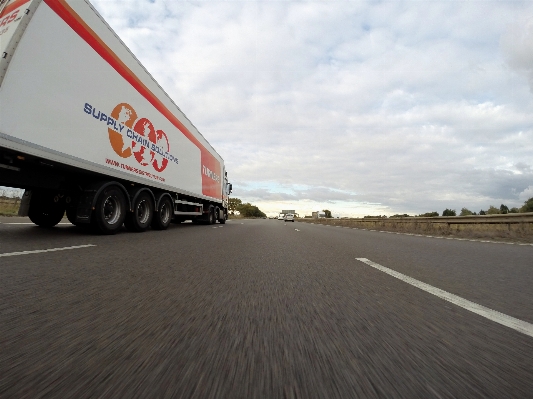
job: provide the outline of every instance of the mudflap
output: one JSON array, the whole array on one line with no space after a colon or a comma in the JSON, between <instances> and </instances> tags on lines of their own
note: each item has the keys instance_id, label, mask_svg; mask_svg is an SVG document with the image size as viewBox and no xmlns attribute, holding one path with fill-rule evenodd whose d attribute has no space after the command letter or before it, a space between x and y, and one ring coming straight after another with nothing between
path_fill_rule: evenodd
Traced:
<instances>
[{"instance_id":1,"label":"mudflap","mask_svg":"<svg viewBox=\"0 0 533 399\"><path fill-rule=\"evenodd\" d=\"M31 198L32 194L32 190L25 190L25 191L22 197L18 212L18 216L28 216L29 212Z\"/></svg>"}]
</instances>

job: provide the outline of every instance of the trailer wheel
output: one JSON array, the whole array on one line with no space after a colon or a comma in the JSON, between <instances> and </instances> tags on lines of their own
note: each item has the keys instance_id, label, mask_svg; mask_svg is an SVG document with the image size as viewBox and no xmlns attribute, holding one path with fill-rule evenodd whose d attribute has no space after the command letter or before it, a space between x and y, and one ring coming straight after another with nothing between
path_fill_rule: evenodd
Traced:
<instances>
[{"instance_id":1,"label":"trailer wheel","mask_svg":"<svg viewBox=\"0 0 533 399\"><path fill-rule=\"evenodd\" d=\"M214 223L217 224L215 223L220 220L219 219L220 210L218 206L217 205L214 209L215 220Z\"/></svg>"},{"instance_id":2,"label":"trailer wheel","mask_svg":"<svg viewBox=\"0 0 533 399\"><path fill-rule=\"evenodd\" d=\"M128 212L126 216L125 222L125 226L128 230L136 232L142 232L146 231L152 222L154 214L154 207L152 199L148 192L141 192L135 200L133 207L133 212Z\"/></svg>"},{"instance_id":3,"label":"trailer wheel","mask_svg":"<svg viewBox=\"0 0 533 399\"><path fill-rule=\"evenodd\" d=\"M91 222L95 230L100 233L109 235L117 233L124 222L126 215L126 200L124 194L120 188L114 185L112 185L105 188L99 195L96 202L93 216Z\"/></svg>"},{"instance_id":4,"label":"trailer wheel","mask_svg":"<svg viewBox=\"0 0 533 399\"><path fill-rule=\"evenodd\" d=\"M42 191L37 191L32 194L28 215L31 221L40 227L49 228L53 227L59 223L63 217L65 212L65 203L59 196L54 194L54 193Z\"/></svg>"},{"instance_id":5,"label":"trailer wheel","mask_svg":"<svg viewBox=\"0 0 533 399\"><path fill-rule=\"evenodd\" d=\"M161 201L158 212L155 213L152 222L152 228L156 230L163 230L167 229L171 222L172 221L173 209L172 203L168 197L164 197Z\"/></svg>"},{"instance_id":6,"label":"trailer wheel","mask_svg":"<svg viewBox=\"0 0 533 399\"><path fill-rule=\"evenodd\" d=\"M209 206L207 224L211 225L216 223L215 212L215 208L211 205Z\"/></svg>"}]
</instances>

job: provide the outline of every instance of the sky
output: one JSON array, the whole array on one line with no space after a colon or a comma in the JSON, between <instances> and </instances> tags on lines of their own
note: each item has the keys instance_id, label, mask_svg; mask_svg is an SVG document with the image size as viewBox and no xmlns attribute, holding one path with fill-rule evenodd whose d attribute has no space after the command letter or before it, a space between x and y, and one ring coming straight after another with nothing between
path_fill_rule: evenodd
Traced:
<instances>
[{"instance_id":1,"label":"sky","mask_svg":"<svg viewBox=\"0 0 533 399\"><path fill-rule=\"evenodd\" d=\"M521 206L533 193L533 1L187 1L165 0L91 0L92 4L222 157L236 197L256 205L270 216L284 209L294 209L302 216L327 208L336 216L412 214L466 208L475 212L493 205Z\"/></svg>"}]
</instances>

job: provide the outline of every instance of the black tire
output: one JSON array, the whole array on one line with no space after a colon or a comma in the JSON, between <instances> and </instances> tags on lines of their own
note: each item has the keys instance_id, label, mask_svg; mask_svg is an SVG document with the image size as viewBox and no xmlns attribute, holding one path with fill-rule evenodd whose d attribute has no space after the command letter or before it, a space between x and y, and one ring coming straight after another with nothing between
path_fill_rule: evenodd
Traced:
<instances>
[{"instance_id":1,"label":"black tire","mask_svg":"<svg viewBox=\"0 0 533 399\"><path fill-rule=\"evenodd\" d=\"M207 224L211 225L216 223L215 212L215 208L211 205L209 206L208 217L207 221L208 220Z\"/></svg>"},{"instance_id":2,"label":"black tire","mask_svg":"<svg viewBox=\"0 0 533 399\"><path fill-rule=\"evenodd\" d=\"M147 230L151 224L154 216L154 204L151 196L147 191L143 191L136 198L133 205L133 212L128 212L124 224L127 229L134 232L143 232Z\"/></svg>"},{"instance_id":3,"label":"black tire","mask_svg":"<svg viewBox=\"0 0 533 399\"><path fill-rule=\"evenodd\" d=\"M117 233L123 224L126 217L127 208L125 195L119 187L114 185L110 185L103 190L98 196L92 216L91 223L95 231L102 234L111 235Z\"/></svg>"},{"instance_id":4,"label":"black tire","mask_svg":"<svg viewBox=\"0 0 533 399\"><path fill-rule=\"evenodd\" d=\"M220 210L220 209L217 205L214 209L214 216L215 220L214 222L216 225L216 222L220 220L219 218Z\"/></svg>"},{"instance_id":5,"label":"black tire","mask_svg":"<svg viewBox=\"0 0 533 399\"><path fill-rule=\"evenodd\" d=\"M44 191L35 191L32 195L28 215L31 221L40 227L49 228L56 226L60 222L64 215L65 211L65 204L62 198L61 198L55 193Z\"/></svg>"},{"instance_id":6,"label":"black tire","mask_svg":"<svg viewBox=\"0 0 533 399\"><path fill-rule=\"evenodd\" d=\"M223 214L223 218L221 219L219 219L219 223L221 224L225 224L227 219L227 214L224 210Z\"/></svg>"},{"instance_id":7,"label":"black tire","mask_svg":"<svg viewBox=\"0 0 533 399\"><path fill-rule=\"evenodd\" d=\"M154 215L152 222L152 228L156 230L163 230L167 229L170 224L172 220L173 214L173 208L171 200L167 197L164 197L160 202L158 211Z\"/></svg>"}]
</instances>

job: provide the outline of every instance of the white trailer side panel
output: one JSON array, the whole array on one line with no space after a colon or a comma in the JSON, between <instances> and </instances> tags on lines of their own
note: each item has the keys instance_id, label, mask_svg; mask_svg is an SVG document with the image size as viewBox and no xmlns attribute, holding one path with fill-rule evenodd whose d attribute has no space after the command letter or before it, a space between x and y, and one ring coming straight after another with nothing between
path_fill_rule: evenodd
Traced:
<instances>
[{"instance_id":1,"label":"white trailer side panel","mask_svg":"<svg viewBox=\"0 0 533 399\"><path fill-rule=\"evenodd\" d=\"M29 153L49 154L50 159L95 171L149 185L200 197L221 200L223 161L87 2L78 0L42 0L15 50L0 89L0 144L8 142L12 148L24 149Z\"/></svg>"},{"instance_id":2,"label":"white trailer side panel","mask_svg":"<svg viewBox=\"0 0 533 399\"><path fill-rule=\"evenodd\" d=\"M11 39L15 33L18 25L22 19L25 10L30 0L16 0L18 1L13 1L7 4L0 15L0 55L7 51Z\"/></svg>"}]
</instances>

